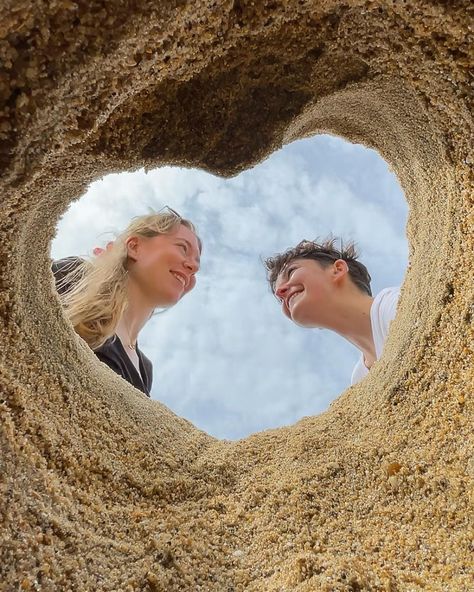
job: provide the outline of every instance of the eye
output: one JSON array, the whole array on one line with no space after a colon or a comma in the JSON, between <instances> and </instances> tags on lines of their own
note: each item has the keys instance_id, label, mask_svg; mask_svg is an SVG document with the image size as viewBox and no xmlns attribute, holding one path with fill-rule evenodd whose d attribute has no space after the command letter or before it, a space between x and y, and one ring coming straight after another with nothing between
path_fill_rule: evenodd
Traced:
<instances>
[{"instance_id":1,"label":"eye","mask_svg":"<svg viewBox=\"0 0 474 592\"><path fill-rule=\"evenodd\" d=\"M293 272L296 268L297 267L290 267L289 269L288 267L287 274L287 275L288 280L291 276Z\"/></svg>"},{"instance_id":2,"label":"eye","mask_svg":"<svg viewBox=\"0 0 474 592\"><path fill-rule=\"evenodd\" d=\"M183 250L183 251L186 255L188 248L188 247L186 243L178 243L178 247L179 245Z\"/></svg>"}]
</instances>

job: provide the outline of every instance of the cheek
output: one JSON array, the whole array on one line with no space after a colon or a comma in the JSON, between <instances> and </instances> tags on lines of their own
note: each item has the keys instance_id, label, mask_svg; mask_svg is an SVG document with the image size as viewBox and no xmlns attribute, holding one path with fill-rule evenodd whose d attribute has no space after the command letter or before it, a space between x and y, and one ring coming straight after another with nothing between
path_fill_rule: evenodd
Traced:
<instances>
[{"instance_id":1,"label":"cheek","mask_svg":"<svg viewBox=\"0 0 474 592\"><path fill-rule=\"evenodd\" d=\"M321 305L325 299L324 292L324 287L317 277L312 276L308 274L301 282L304 287L304 292L298 307L301 313L304 310L311 310Z\"/></svg>"},{"instance_id":2,"label":"cheek","mask_svg":"<svg viewBox=\"0 0 474 592\"><path fill-rule=\"evenodd\" d=\"M165 244L157 248L150 245L149 249L144 251L141 260L141 264L142 268L150 273L158 273L168 271L172 268L176 255L171 247Z\"/></svg>"},{"instance_id":3,"label":"cheek","mask_svg":"<svg viewBox=\"0 0 474 592\"><path fill-rule=\"evenodd\" d=\"M165 254L164 252L153 252L143 253L139 260L135 263L135 276L143 287L154 287L158 286L162 283L169 268Z\"/></svg>"},{"instance_id":4,"label":"cheek","mask_svg":"<svg viewBox=\"0 0 474 592\"><path fill-rule=\"evenodd\" d=\"M143 279L147 279L152 280L160 271L163 266L162 262L160 258L155 256L151 256L145 258L140 261L139 266L140 274Z\"/></svg>"},{"instance_id":5,"label":"cheek","mask_svg":"<svg viewBox=\"0 0 474 592\"><path fill-rule=\"evenodd\" d=\"M308 296L317 296L321 293L322 287L318 277L317 278L314 274L306 273L302 279L302 282L306 290Z\"/></svg>"}]
</instances>

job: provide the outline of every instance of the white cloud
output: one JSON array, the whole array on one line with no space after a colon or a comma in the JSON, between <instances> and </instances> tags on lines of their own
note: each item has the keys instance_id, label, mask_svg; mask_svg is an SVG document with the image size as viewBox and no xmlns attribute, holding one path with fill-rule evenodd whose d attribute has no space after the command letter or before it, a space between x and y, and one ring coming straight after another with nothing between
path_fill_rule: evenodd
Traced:
<instances>
[{"instance_id":1,"label":"white cloud","mask_svg":"<svg viewBox=\"0 0 474 592\"><path fill-rule=\"evenodd\" d=\"M154 363L154 396L201 428L218 437L237 438L262 429L291 423L303 416L322 412L333 398L347 386L358 352L334 333L303 330L284 318L266 283L260 257L270 255L303 239L330 234L356 240L373 278L373 292L402 283L408 252L404 231L407 212L406 202L393 174L375 152L325 135L297 142L276 153L256 167L229 180L214 177L202 171L167 167L109 176L93 184L82 199L72 205L59 224L58 234L52 245L52 257L90 253L93 247L110 239L103 231L121 231L132 217L167 204L194 221L204 242L202 267L195 290L171 310L152 319L140 335L140 347Z\"/></svg>"}]
</instances>

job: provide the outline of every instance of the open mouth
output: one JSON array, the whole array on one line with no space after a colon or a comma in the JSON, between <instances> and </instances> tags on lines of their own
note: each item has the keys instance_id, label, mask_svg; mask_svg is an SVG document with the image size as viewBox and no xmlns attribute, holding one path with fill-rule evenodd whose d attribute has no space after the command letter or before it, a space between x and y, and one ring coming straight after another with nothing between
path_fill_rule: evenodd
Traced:
<instances>
[{"instance_id":1,"label":"open mouth","mask_svg":"<svg viewBox=\"0 0 474 592\"><path fill-rule=\"evenodd\" d=\"M299 290L292 293L287 300L287 307L290 311L295 301L295 298L302 294L303 290Z\"/></svg>"},{"instance_id":2,"label":"open mouth","mask_svg":"<svg viewBox=\"0 0 474 592\"><path fill-rule=\"evenodd\" d=\"M170 271L170 272L180 283L183 289L186 287L186 283L187 283L185 275L178 272Z\"/></svg>"}]
</instances>

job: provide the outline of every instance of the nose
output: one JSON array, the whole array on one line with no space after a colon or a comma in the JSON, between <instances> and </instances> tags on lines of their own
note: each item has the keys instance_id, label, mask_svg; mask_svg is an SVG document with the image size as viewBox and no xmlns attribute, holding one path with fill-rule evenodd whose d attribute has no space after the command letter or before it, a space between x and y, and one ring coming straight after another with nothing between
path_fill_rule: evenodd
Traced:
<instances>
[{"instance_id":1,"label":"nose","mask_svg":"<svg viewBox=\"0 0 474 592\"><path fill-rule=\"evenodd\" d=\"M279 300L283 300L288 290L288 286L287 284L283 284L275 290L275 295Z\"/></svg>"},{"instance_id":2,"label":"nose","mask_svg":"<svg viewBox=\"0 0 474 592\"><path fill-rule=\"evenodd\" d=\"M199 266L198 262L193 259L185 259L184 264L185 268L194 274L195 273L199 270Z\"/></svg>"}]
</instances>

